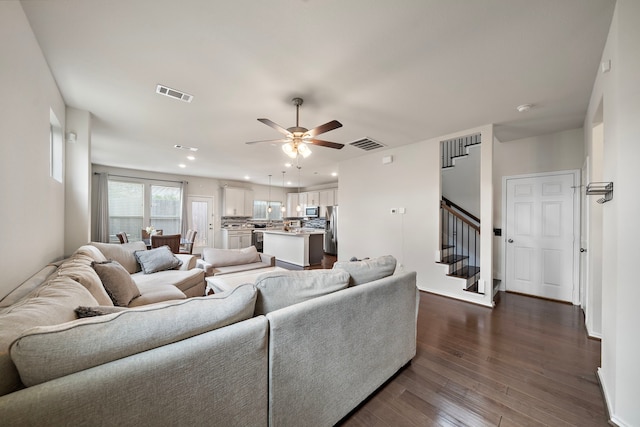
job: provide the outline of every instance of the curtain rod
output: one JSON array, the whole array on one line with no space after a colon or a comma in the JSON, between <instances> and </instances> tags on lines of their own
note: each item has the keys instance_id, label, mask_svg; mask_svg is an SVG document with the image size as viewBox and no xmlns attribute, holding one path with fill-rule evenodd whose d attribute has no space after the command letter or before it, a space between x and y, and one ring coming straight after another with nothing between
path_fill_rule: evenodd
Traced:
<instances>
[{"instance_id":1,"label":"curtain rod","mask_svg":"<svg viewBox=\"0 0 640 427\"><path fill-rule=\"evenodd\" d=\"M184 183L188 184L188 181L180 181L163 179L147 178L120 175L112 174L105 172L108 176L134 179L143 180L153 181L168 182L179 183L183 184ZM94 175L98 175L101 173L99 172L94 172Z\"/></svg>"}]
</instances>

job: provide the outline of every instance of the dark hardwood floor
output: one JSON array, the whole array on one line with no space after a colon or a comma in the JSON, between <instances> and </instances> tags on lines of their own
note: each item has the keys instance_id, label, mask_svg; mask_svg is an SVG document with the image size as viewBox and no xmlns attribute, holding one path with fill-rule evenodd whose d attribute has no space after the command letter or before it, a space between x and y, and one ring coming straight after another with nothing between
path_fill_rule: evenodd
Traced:
<instances>
[{"instance_id":1,"label":"dark hardwood floor","mask_svg":"<svg viewBox=\"0 0 640 427\"><path fill-rule=\"evenodd\" d=\"M574 306L515 294L499 293L499 301L494 310L422 292L418 320L417 354L410 364L339 424L343 426L549 426L606 426L607 422L603 400L595 374L600 362L600 341L587 339L581 310Z\"/></svg>"}]
</instances>

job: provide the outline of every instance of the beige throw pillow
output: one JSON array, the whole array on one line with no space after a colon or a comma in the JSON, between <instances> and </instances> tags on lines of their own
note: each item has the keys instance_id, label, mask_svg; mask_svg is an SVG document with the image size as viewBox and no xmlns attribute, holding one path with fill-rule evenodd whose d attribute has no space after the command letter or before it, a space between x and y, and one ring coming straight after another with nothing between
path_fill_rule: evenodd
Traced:
<instances>
[{"instance_id":1,"label":"beige throw pillow","mask_svg":"<svg viewBox=\"0 0 640 427\"><path fill-rule=\"evenodd\" d=\"M132 300L140 295L140 291L128 272L116 261L107 261L102 263L93 262L92 265L102 282L104 287L115 306L127 307Z\"/></svg>"}]
</instances>

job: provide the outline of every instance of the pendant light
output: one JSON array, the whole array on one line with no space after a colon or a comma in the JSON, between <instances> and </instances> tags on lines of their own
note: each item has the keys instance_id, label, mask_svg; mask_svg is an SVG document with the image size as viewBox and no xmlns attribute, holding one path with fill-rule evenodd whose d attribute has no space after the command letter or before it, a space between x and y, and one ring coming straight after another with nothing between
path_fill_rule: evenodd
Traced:
<instances>
[{"instance_id":1,"label":"pendant light","mask_svg":"<svg viewBox=\"0 0 640 427\"><path fill-rule=\"evenodd\" d=\"M286 210L285 203L285 196L284 177L285 171L282 171L282 187L283 201L281 205L281 210L283 218Z\"/></svg>"},{"instance_id":2,"label":"pendant light","mask_svg":"<svg viewBox=\"0 0 640 427\"><path fill-rule=\"evenodd\" d=\"M269 174L269 190L268 205L267 210L268 214L270 214L272 212L271 203L271 180L272 176L273 175ZM270 215L267 215L268 218L266 219L270 219L269 217Z\"/></svg>"},{"instance_id":3,"label":"pendant light","mask_svg":"<svg viewBox=\"0 0 640 427\"><path fill-rule=\"evenodd\" d=\"M300 193L300 172L301 166L297 165L298 173L298 196ZM299 202L299 195L298 198L298 203L296 207L296 211L299 212L301 212L301 206Z\"/></svg>"}]
</instances>

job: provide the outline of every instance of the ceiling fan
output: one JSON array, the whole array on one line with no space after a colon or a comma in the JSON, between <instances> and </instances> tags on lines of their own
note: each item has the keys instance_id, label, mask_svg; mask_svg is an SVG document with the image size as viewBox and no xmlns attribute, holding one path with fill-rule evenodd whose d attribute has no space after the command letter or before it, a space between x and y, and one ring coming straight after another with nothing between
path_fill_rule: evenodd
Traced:
<instances>
[{"instance_id":1,"label":"ceiling fan","mask_svg":"<svg viewBox=\"0 0 640 427\"><path fill-rule=\"evenodd\" d=\"M297 97L292 99L292 103L296 106L296 125L287 129L266 118L259 118L257 120L271 127L284 134L286 137L281 139L247 142L247 144L252 144L265 142L274 143L285 143L282 147L284 152L292 158L296 158L299 154L306 158L311 152L307 145L310 144L337 149L344 148L343 144L317 139L314 137L320 134L342 127L342 124L336 120L333 120L310 130L299 126L299 108L303 103L303 99Z\"/></svg>"}]
</instances>

